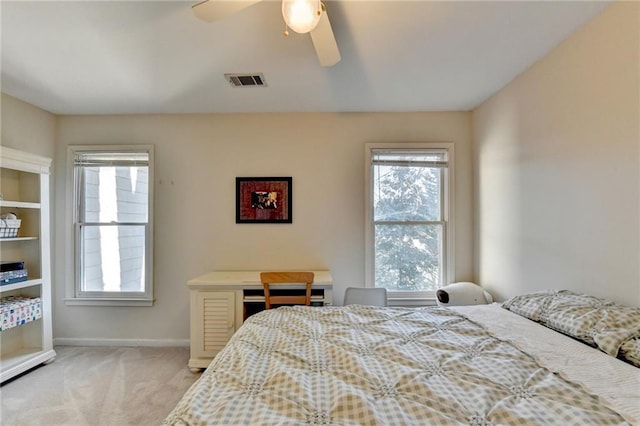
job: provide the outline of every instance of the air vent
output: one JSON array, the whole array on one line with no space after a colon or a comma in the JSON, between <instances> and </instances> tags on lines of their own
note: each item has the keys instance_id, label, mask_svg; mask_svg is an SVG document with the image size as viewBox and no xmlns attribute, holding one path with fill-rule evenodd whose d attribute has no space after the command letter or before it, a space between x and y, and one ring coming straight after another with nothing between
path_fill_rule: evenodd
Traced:
<instances>
[{"instance_id":1,"label":"air vent","mask_svg":"<svg viewBox=\"0 0 640 426\"><path fill-rule=\"evenodd\" d=\"M255 73L251 74L224 74L226 80L234 87L252 87L267 86L264 77L262 73Z\"/></svg>"}]
</instances>

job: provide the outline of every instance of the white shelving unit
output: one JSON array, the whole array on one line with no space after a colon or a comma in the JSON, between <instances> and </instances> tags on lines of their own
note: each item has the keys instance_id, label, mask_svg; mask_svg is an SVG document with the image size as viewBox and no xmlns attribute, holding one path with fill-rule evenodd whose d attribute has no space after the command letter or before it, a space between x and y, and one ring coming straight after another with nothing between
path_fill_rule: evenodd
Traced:
<instances>
[{"instance_id":1,"label":"white shelving unit","mask_svg":"<svg viewBox=\"0 0 640 426\"><path fill-rule=\"evenodd\" d=\"M40 319L0 331L0 383L40 364L53 361L56 355L53 349L52 332L52 307L50 255L49 184L51 159L0 146L0 192L2 196L0 203L0 213L15 212L22 221L18 236L14 238L0 238L0 261L24 261L29 274L29 280L0 286L0 297L17 296L40 299L42 315Z\"/></svg>"}]
</instances>

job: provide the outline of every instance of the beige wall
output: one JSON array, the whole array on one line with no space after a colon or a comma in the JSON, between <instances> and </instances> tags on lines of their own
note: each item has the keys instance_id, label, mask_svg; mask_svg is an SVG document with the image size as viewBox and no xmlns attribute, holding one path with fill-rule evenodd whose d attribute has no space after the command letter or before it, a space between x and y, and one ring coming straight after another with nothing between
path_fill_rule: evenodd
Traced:
<instances>
[{"instance_id":1,"label":"beige wall","mask_svg":"<svg viewBox=\"0 0 640 426\"><path fill-rule=\"evenodd\" d=\"M640 305L640 252L639 169L640 113L639 2L620 2L614 4L473 112L472 123L474 147L475 271L480 283L501 299L525 292L554 288L566 288L606 297L632 305Z\"/></svg>"},{"instance_id":2,"label":"beige wall","mask_svg":"<svg viewBox=\"0 0 640 426\"><path fill-rule=\"evenodd\" d=\"M17 99L3 93L1 94L0 111L1 145L46 157L53 158L55 145L56 116L48 112Z\"/></svg>"},{"instance_id":3,"label":"beige wall","mask_svg":"<svg viewBox=\"0 0 640 426\"><path fill-rule=\"evenodd\" d=\"M636 305L640 302L639 88L638 3L616 3L472 113L330 114L247 114L123 116L55 116L9 96L2 95L2 145L54 157L54 337L77 339L153 339L163 342L188 340L188 298L185 281L213 268L331 268L336 284L336 303L340 303L345 286L362 284L364 275L364 142L453 141L456 145L456 280L476 279L500 299L524 292L556 287L580 290ZM67 144L131 144L156 145L156 213L155 270L157 303L152 308L70 307L63 303L65 285L71 279L70 258L65 251L65 153ZM235 225L235 176L293 175L294 189L294 223L290 225ZM475 203L472 210L472 178Z\"/></svg>"},{"instance_id":4,"label":"beige wall","mask_svg":"<svg viewBox=\"0 0 640 426\"><path fill-rule=\"evenodd\" d=\"M335 303L340 304L345 287L364 285L364 143L369 142L447 141L455 142L456 168L456 280L472 280L471 171L470 113L342 114L248 114L120 116L63 116L58 119L56 158L56 196L60 205L69 203L65 189L65 154L67 144L154 144L156 149L155 207L155 279L157 303L150 308L77 307L64 305L64 283L72 279L70 258L65 254L65 216L59 211L56 217L56 240L55 261L59 266L55 278L56 289L54 334L56 338L169 339L187 339L189 315L187 280L213 269L289 269L330 268L335 280ZM235 176L293 176L293 225L235 225Z\"/></svg>"}]
</instances>

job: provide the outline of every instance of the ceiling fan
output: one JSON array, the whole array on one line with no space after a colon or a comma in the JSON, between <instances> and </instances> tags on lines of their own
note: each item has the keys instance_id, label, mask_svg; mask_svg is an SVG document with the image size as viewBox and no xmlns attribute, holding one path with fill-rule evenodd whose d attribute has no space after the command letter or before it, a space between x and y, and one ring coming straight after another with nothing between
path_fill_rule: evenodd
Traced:
<instances>
[{"instance_id":1,"label":"ceiling fan","mask_svg":"<svg viewBox=\"0 0 640 426\"><path fill-rule=\"evenodd\" d=\"M325 6L320 0L282 0L282 11L286 26L284 35L288 37L288 28L299 33L309 33L321 65L325 67L331 67L341 60L340 54L327 13ZM263 0L205 0L192 6L192 10L198 18L208 22L215 22Z\"/></svg>"}]
</instances>

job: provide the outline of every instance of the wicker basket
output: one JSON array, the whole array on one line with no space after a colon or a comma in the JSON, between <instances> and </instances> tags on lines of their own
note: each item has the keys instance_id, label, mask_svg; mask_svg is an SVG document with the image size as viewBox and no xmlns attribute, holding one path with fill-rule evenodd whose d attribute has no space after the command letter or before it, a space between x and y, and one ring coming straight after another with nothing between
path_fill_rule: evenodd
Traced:
<instances>
[{"instance_id":1,"label":"wicker basket","mask_svg":"<svg viewBox=\"0 0 640 426\"><path fill-rule=\"evenodd\" d=\"M13 238L17 237L19 229L21 225L21 219L0 219L0 238Z\"/></svg>"}]
</instances>

